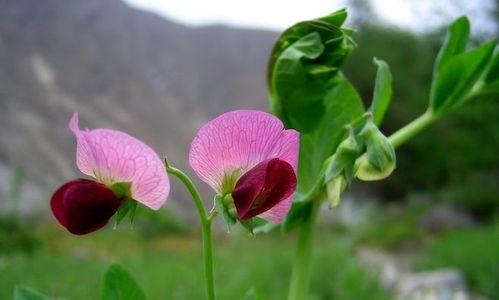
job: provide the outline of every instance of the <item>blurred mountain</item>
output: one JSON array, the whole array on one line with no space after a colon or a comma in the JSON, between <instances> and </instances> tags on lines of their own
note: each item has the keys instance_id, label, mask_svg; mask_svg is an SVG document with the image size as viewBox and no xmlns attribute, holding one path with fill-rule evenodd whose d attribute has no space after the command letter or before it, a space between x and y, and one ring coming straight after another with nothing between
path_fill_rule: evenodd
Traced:
<instances>
[{"instance_id":1,"label":"blurred mountain","mask_svg":"<svg viewBox=\"0 0 499 300\"><path fill-rule=\"evenodd\" d=\"M43 0L0 0L0 162L13 167L21 167L29 179L50 191L67 179L79 176L74 161L74 139L66 126L73 112L79 112L81 127L107 127L126 131L150 144L161 155L167 155L174 164L187 169L187 150L196 131L203 122L222 112L238 108L266 109L265 69L266 59L277 33L255 30L234 29L222 26L188 27L171 22L154 14L131 8L120 0Z\"/></svg>"}]
</instances>

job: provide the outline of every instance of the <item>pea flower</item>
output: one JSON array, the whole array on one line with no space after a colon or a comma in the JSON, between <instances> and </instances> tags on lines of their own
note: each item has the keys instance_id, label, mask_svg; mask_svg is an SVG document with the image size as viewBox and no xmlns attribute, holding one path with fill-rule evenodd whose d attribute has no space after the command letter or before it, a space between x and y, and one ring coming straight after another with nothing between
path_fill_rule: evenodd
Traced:
<instances>
[{"instance_id":1,"label":"pea flower","mask_svg":"<svg viewBox=\"0 0 499 300\"><path fill-rule=\"evenodd\" d=\"M80 130L78 124L78 116L76 112L71 119L69 127L74 134L77 142L76 157L76 163L79 170L86 175L93 177L96 181L85 179L76 179L63 184L53 195L51 201L51 209L57 221L70 232L79 235L86 234L98 230L107 224L109 220L126 200L132 199L154 210L158 210L166 201L170 190L169 180L161 160L151 148L135 138L123 132L108 129ZM121 189L116 189L117 185Z\"/></svg>"},{"instance_id":2,"label":"pea flower","mask_svg":"<svg viewBox=\"0 0 499 300\"><path fill-rule=\"evenodd\" d=\"M280 223L291 207L293 194L296 188L297 180L297 169L299 149L299 133L294 130L285 130L282 122L276 117L265 112L250 110L238 110L223 114L204 125L197 134L191 145L189 157L189 163L199 178L208 184L220 195L231 195L239 220L248 220L256 216L263 218L274 223Z\"/></svg>"}]
</instances>

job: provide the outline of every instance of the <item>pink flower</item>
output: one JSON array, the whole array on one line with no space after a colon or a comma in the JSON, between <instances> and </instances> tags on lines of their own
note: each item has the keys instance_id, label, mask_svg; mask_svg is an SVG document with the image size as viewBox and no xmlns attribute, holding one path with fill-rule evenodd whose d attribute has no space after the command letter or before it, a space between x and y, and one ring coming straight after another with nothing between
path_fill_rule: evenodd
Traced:
<instances>
[{"instance_id":1,"label":"pink flower","mask_svg":"<svg viewBox=\"0 0 499 300\"><path fill-rule=\"evenodd\" d=\"M51 208L57 220L73 234L85 234L103 227L114 214L125 199L117 197L109 187L115 183L130 183L130 197L156 211L166 202L169 192L170 186L168 177L162 161L152 149L137 139L123 132L108 129L80 130L78 126L78 116L76 112L72 118L69 125L77 140L76 162L79 169L82 173L95 178L97 182L84 179L73 180L60 187L54 194L51 200Z\"/></svg>"},{"instance_id":2,"label":"pink flower","mask_svg":"<svg viewBox=\"0 0 499 300\"><path fill-rule=\"evenodd\" d=\"M274 116L265 112L248 110L239 110L226 113L205 124L199 131L192 143L189 156L189 163L199 178L208 184L218 193L224 195L231 193L239 219L249 219L255 216L259 216L275 223L281 222L291 207L293 194L296 188L296 177L299 149L299 133L294 130L285 130L282 122Z\"/></svg>"}]
</instances>

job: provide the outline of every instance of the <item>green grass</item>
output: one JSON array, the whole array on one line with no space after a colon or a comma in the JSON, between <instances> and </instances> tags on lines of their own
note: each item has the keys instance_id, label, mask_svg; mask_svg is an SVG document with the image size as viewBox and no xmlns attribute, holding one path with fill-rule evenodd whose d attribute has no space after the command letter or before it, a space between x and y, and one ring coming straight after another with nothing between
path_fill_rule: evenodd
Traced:
<instances>
[{"instance_id":1,"label":"green grass","mask_svg":"<svg viewBox=\"0 0 499 300\"><path fill-rule=\"evenodd\" d=\"M50 296L68 299L98 299L101 279L107 266L113 261L118 261L134 274L150 299L204 299L204 287L202 274L200 244L197 236L167 236L145 239L136 232L128 230L106 231L83 237L75 237L58 230L43 230L41 238L46 243L42 249L32 254L19 254L13 253L2 257L0 263L0 299L11 299L12 289L16 283L32 287ZM278 234L252 237L236 232L229 236L223 235L216 239L216 281L219 299L241 299L251 287L266 299L285 300L293 256L294 237L282 237ZM319 237L315 255L312 284L312 299L339 299L343 300L372 299L389 299L381 290L374 275L366 273L356 261L351 247L346 242L324 234Z\"/></svg>"},{"instance_id":2,"label":"green grass","mask_svg":"<svg viewBox=\"0 0 499 300\"><path fill-rule=\"evenodd\" d=\"M436 240L427 250L425 259L416 266L420 269L427 269L447 267L451 267L458 268L464 274L471 289L478 293L491 299L499 299L499 222L494 225L473 229L453 232L443 236Z\"/></svg>"}]
</instances>

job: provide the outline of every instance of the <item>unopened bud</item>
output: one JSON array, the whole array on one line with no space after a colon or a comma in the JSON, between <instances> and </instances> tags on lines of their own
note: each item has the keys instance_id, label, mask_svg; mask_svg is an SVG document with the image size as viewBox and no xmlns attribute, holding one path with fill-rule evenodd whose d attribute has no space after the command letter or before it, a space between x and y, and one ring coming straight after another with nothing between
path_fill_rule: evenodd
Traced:
<instances>
[{"instance_id":1,"label":"unopened bud","mask_svg":"<svg viewBox=\"0 0 499 300\"><path fill-rule=\"evenodd\" d=\"M360 157L356 162L356 169L355 176L360 179L366 181L380 180L387 177L392 173L396 166L396 157L394 149L389 140L383 135L372 121L368 121L365 126L359 134L360 138L362 138L366 146L366 154Z\"/></svg>"},{"instance_id":2,"label":"unopened bud","mask_svg":"<svg viewBox=\"0 0 499 300\"><path fill-rule=\"evenodd\" d=\"M342 193L343 193L346 188L347 184L347 182L344 176L340 175L326 184L327 192L327 201L329 205L330 209L338 205L340 201Z\"/></svg>"}]
</instances>

